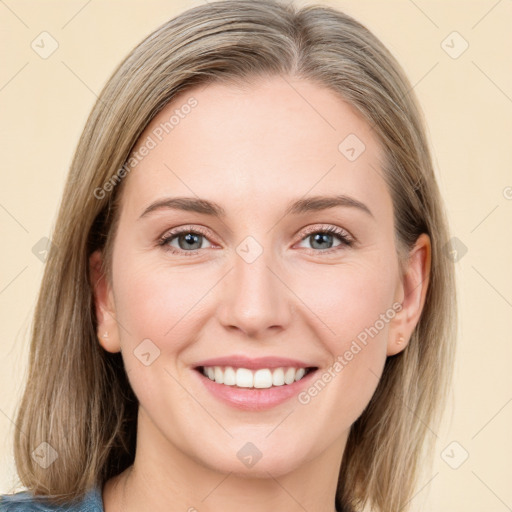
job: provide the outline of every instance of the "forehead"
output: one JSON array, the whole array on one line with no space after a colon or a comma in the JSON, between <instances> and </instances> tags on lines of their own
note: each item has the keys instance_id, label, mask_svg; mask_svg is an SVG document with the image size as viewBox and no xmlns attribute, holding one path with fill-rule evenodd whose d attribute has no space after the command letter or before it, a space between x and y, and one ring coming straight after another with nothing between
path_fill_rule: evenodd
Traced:
<instances>
[{"instance_id":1,"label":"forehead","mask_svg":"<svg viewBox=\"0 0 512 512\"><path fill-rule=\"evenodd\" d=\"M257 81L244 87L215 83L183 91L162 109L145 129L133 151L145 154L128 176L123 201L126 208L139 211L150 202L161 197L184 195L211 199L224 205L227 212L241 206L261 209L261 204L287 204L289 199L310 195L344 193L373 204L376 215L390 207L390 199L381 171L382 150L375 133L359 113L338 94L317 84L288 77L275 77ZM142 152L143 145L150 149Z\"/></svg>"}]
</instances>

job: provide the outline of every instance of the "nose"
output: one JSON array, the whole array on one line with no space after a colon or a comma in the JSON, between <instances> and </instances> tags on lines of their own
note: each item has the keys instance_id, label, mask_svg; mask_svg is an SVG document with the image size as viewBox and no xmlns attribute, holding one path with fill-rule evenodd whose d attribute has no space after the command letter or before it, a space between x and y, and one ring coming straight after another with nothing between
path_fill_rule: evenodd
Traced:
<instances>
[{"instance_id":1,"label":"nose","mask_svg":"<svg viewBox=\"0 0 512 512\"><path fill-rule=\"evenodd\" d=\"M242 244L233 255L231 270L223 280L218 298L217 316L220 322L227 330L238 330L248 337L257 338L268 337L272 330L277 333L287 328L291 321L293 309L292 294L286 282L286 275L276 258L272 254L270 250L265 250L257 255L261 249L253 242L246 245Z\"/></svg>"}]
</instances>

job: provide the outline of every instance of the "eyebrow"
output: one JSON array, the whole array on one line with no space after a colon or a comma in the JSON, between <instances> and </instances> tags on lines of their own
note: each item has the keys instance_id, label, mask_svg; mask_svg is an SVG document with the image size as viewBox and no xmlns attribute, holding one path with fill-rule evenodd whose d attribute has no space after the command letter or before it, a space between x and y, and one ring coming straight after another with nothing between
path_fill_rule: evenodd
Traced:
<instances>
[{"instance_id":1,"label":"eyebrow","mask_svg":"<svg viewBox=\"0 0 512 512\"><path fill-rule=\"evenodd\" d=\"M284 215L296 215L316 211L321 211L337 207L349 207L358 209L375 218L372 212L365 204L354 198L346 195L334 195L330 196L312 196L291 202L286 209ZM203 199L191 197L173 197L158 200L150 204L139 217L139 219L149 214L154 211L162 209L171 209L194 212L219 218L226 218L226 213L224 208L215 202Z\"/></svg>"}]
</instances>

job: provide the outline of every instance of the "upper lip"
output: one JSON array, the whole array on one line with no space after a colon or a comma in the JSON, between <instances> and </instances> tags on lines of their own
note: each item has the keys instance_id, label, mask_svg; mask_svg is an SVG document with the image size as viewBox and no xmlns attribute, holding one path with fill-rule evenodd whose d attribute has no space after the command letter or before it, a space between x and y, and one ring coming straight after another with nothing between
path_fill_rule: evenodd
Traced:
<instances>
[{"instance_id":1,"label":"upper lip","mask_svg":"<svg viewBox=\"0 0 512 512\"><path fill-rule=\"evenodd\" d=\"M195 363L194 367L221 366L230 366L238 368L256 369L265 368L293 367L298 368L316 368L313 364L307 363L296 359L280 357L267 356L265 357L251 358L241 355L232 355L204 360Z\"/></svg>"}]
</instances>

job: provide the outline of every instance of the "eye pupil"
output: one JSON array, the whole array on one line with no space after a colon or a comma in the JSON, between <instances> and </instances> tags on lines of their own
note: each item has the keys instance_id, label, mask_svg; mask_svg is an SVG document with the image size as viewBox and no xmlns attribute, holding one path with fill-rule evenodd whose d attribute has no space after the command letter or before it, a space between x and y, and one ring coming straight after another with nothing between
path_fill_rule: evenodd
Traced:
<instances>
[{"instance_id":1,"label":"eye pupil","mask_svg":"<svg viewBox=\"0 0 512 512\"><path fill-rule=\"evenodd\" d=\"M187 249L194 248L192 249L201 248L199 247L190 247L195 243L199 245L200 247L200 242L196 241L203 235L201 235L190 233L185 234L187 235L183 235L179 237L178 238L179 241L183 239L185 239L185 246L183 246L180 242L179 245L181 249Z\"/></svg>"},{"instance_id":2,"label":"eye pupil","mask_svg":"<svg viewBox=\"0 0 512 512\"><path fill-rule=\"evenodd\" d=\"M330 237L331 239L331 244L326 248L331 248L332 246L332 235L325 233L318 233L313 235L312 234L313 241L312 246L314 247L318 242L320 245L320 247L316 247L314 248L324 249L327 247L323 246L322 247L322 242L325 243L325 237Z\"/></svg>"}]
</instances>

